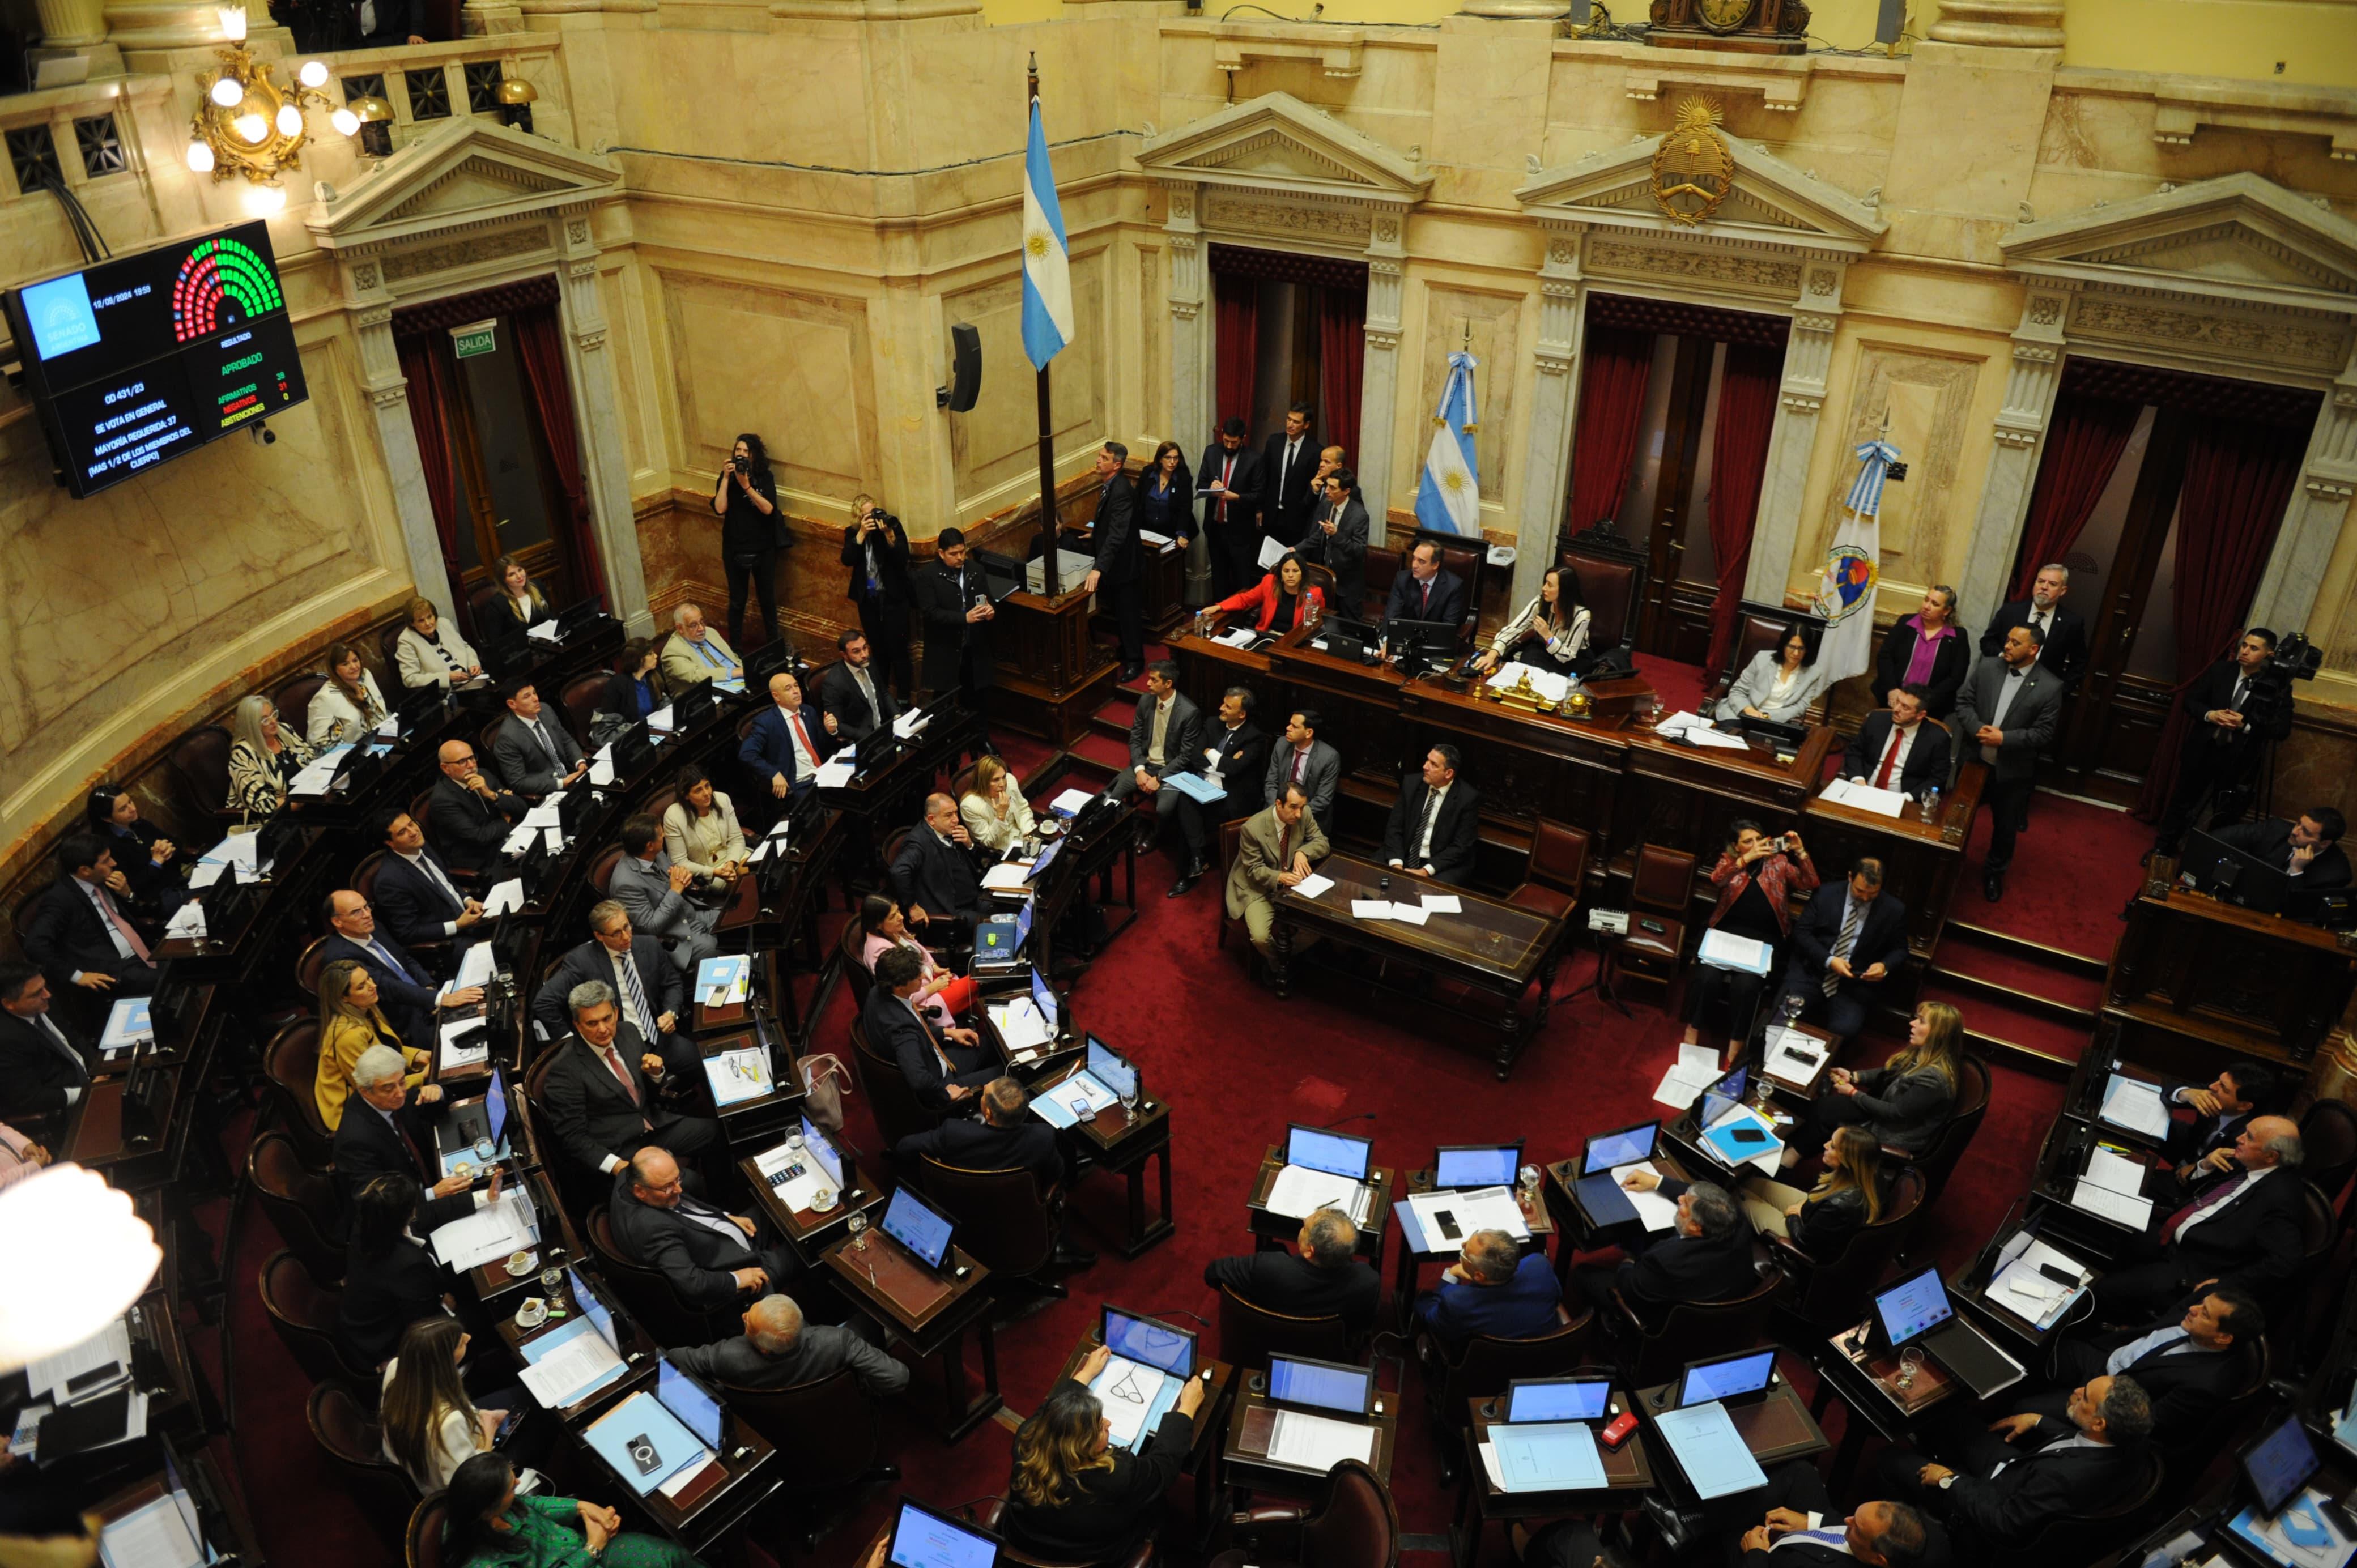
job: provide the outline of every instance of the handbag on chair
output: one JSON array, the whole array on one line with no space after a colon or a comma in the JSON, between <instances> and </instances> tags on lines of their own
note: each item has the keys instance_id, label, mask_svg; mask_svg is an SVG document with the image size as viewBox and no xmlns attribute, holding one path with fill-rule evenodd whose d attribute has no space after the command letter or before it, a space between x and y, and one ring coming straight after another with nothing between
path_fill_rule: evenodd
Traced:
<instances>
[{"instance_id":1,"label":"handbag on chair","mask_svg":"<svg viewBox=\"0 0 2357 1568\"><path fill-rule=\"evenodd\" d=\"M849 1091L849 1074L837 1056L822 1053L806 1058L798 1065L806 1097L805 1111L813 1124L830 1134L839 1133L844 1126L843 1096Z\"/></svg>"}]
</instances>

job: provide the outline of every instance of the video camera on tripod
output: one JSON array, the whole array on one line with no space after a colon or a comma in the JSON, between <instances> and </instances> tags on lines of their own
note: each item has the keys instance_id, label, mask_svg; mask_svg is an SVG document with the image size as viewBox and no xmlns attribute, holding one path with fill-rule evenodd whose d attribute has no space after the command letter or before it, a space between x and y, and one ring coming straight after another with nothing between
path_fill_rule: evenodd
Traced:
<instances>
[{"instance_id":1,"label":"video camera on tripod","mask_svg":"<svg viewBox=\"0 0 2357 1568\"><path fill-rule=\"evenodd\" d=\"M2293 702L2292 682L2314 680L2321 665L2321 650L2299 631L2281 638L2269 660L2251 676L2251 689L2242 706L2246 724L2263 735L2272 732L2276 722L2288 714Z\"/></svg>"}]
</instances>

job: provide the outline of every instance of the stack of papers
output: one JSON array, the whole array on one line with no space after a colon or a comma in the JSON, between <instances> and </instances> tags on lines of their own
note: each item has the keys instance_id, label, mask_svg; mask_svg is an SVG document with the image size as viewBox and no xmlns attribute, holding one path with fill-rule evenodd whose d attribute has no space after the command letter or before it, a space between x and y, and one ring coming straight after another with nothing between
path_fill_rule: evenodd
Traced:
<instances>
[{"instance_id":1,"label":"stack of papers","mask_svg":"<svg viewBox=\"0 0 2357 1568\"><path fill-rule=\"evenodd\" d=\"M98 1551L103 1568L197 1568L208 1560L178 1498L167 1494L102 1526Z\"/></svg>"},{"instance_id":2,"label":"stack of papers","mask_svg":"<svg viewBox=\"0 0 2357 1568\"><path fill-rule=\"evenodd\" d=\"M513 828L501 845L502 854L510 857L518 857L528 852L534 837L542 832L543 829L527 822Z\"/></svg>"},{"instance_id":3,"label":"stack of papers","mask_svg":"<svg viewBox=\"0 0 2357 1568\"><path fill-rule=\"evenodd\" d=\"M1670 1069L1654 1092L1654 1101L1682 1110L1691 1106L1704 1089L1722 1076L1716 1051L1709 1045L1680 1044L1678 1061Z\"/></svg>"},{"instance_id":4,"label":"stack of papers","mask_svg":"<svg viewBox=\"0 0 2357 1568\"><path fill-rule=\"evenodd\" d=\"M1901 815L1908 798L1902 791L1877 789L1858 779L1837 779L1824 789L1821 798L1827 802L1846 805L1890 818L1896 818Z\"/></svg>"},{"instance_id":5,"label":"stack of papers","mask_svg":"<svg viewBox=\"0 0 2357 1568\"><path fill-rule=\"evenodd\" d=\"M2087 1170L2076 1182L2071 1199L2071 1205L2140 1231L2148 1225L2154 1203L2141 1195L2146 1167L2103 1146L2092 1150Z\"/></svg>"},{"instance_id":6,"label":"stack of papers","mask_svg":"<svg viewBox=\"0 0 2357 1568\"><path fill-rule=\"evenodd\" d=\"M237 883L252 883L258 878L258 834L233 832L199 860L190 875L190 886L199 888L211 885L226 871L231 871Z\"/></svg>"},{"instance_id":7,"label":"stack of papers","mask_svg":"<svg viewBox=\"0 0 2357 1568\"><path fill-rule=\"evenodd\" d=\"M1751 973L1765 978L1773 966L1774 951L1768 942L1711 929L1702 939L1696 955L1699 961L1726 969Z\"/></svg>"},{"instance_id":8,"label":"stack of papers","mask_svg":"<svg viewBox=\"0 0 2357 1568\"><path fill-rule=\"evenodd\" d=\"M1630 1202L1648 1231L1663 1231L1671 1229L1676 1222L1678 1203L1655 1189L1631 1189L1623 1185L1628 1175L1642 1171L1660 1180L1663 1174L1649 1160L1613 1167L1609 1173L1616 1186L1620 1186L1623 1197Z\"/></svg>"},{"instance_id":9,"label":"stack of papers","mask_svg":"<svg viewBox=\"0 0 2357 1568\"><path fill-rule=\"evenodd\" d=\"M763 1097L774 1091L768 1052L763 1047L750 1046L724 1051L705 1059L704 1064L716 1107L724 1107Z\"/></svg>"},{"instance_id":10,"label":"stack of papers","mask_svg":"<svg viewBox=\"0 0 2357 1568\"><path fill-rule=\"evenodd\" d=\"M1172 788L1200 803L1209 805L1226 799L1227 793L1223 787L1203 774L1193 772L1184 772L1166 776L1162 781L1165 787Z\"/></svg>"},{"instance_id":11,"label":"stack of papers","mask_svg":"<svg viewBox=\"0 0 2357 1568\"><path fill-rule=\"evenodd\" d=\"M713 1455L666 1406L647 1391L632 1393L582 1434L588 1444L640 1498L660 1488L667 1498L674 1497L701 1474Z\"/></svg>"},{"instance_id":12,"label":"stack of papers","mask_svg":"<svg viewBox=\"0 0 2357 1568\"><path fill-rule=\"evenodd\" d=\"M1515 661L1509 661L1490 677L1486 684L1492 688L1510 690L1517 688L1526 678L1530 686L1550 705L1559 704L1568 693L1571 683L1568 676Z\"/></svg>"},{"instance_id":13,"label":"stack of papers","mask_svg":"<svg viewBox=\"0 0 2357 1568\"><path fill-rule=\"evenodd\" d=\"M1655 727L1655 733L1666 738L1682 739L1700 746L1748 750L1747 743L1739 738L1716 730L1709 720L1691 712L1681 711L1660 722Z\"/></svg>"},{"instance_id":14,"label":"stack of papers","mask_svg":"<svg viewBox=\"0 0 2357 1568\"><path fill-rule=\"evenodd\" d=\"M491 943L484 940L470 944L460 959L454 984L458 988L487 986L497 972L497 954Z\"/></svg>"},{"instance_id":15,"label":"stack of papers","mask_svg":"<svg viewBox=\"0 0 2357 1568\"><path fill-rule=\"evenodd\" d=\"M119 1317L96 1335L64 1350L28 1363L25 1369L31 1400L52 1403L90 1397L130 1381L132 1351L127 1323Z\"/></svg>"},{"instance_id":16,"label":"stack of papers","mask_svg":"<svg viewBox=\"0 0 2357 1568\"><path fill-rule=\"evenodd\" d=\"M628 1370L625 1363L585 1316L524 1343L522 1350L528 1363L521 1376L525 1387L544 1408L557 1409L576 1403L596 1390L618 1380Z\"/></svg>"},{"instance_id":17,"label":"stack of papers","mask_svg":"<svg viewBox=\"0 0 2357 1568\"><path fill-rule=\"evenodd\" d=\"M1325 1474L1345 1459L1371 1462L1377 1428L1369 1425L1344 1422L1294 1411L1278 1411L1274 1421L1268 1452L1271 1461Z\"/></svg>"},{"instance_id":18,"label":"stack of papers","mask_svg":"<svg viewBox=\"0 0 2357 1568\"><path fill-rule=\"evenodd\" d=\"M1484 1467L1501 1491L1520 1492L1602 1489L1608 1481L1592 1427L1584 1422L1493 1424L1488 1440L1480 1445Z\"/></svg>"},{"instance_id":19,"label":"stack of papers","mask_svg":"<svg viewBox=\"0 0 2357 1568\"><path fill-rule=\"evenodd\" d=\"M720 1007L744 1001L749 993L750 959L742 953L704 959L700 961L694 985L695 1001L707 1007Z\"/></svg>"},{"instance_id":20,"label":"stack of papers","mask_svg":"<svg viewBox=\"0 0 2357 1568\"><path fill-rule=\"evenodd\" d=\"M821 789L843 789L850 784L856 773L856 763L849 761L831 761L818 766L813 775L815 785Z\"/></svg>"},{"instance_id":21,"label":"stack of papers","mask_svg":"<svg viewBox=\"0 0 2357 1568\"><path fill-rule=\"evenodd\" d=\"M1030 875L1031 863L1027 861L1002 861L987 868L981 879L982 887L989 891L1020 892L1027 886Z\"/></svg>"},{"instance_id":22,"label":"stack of papers","mask_svg":"<svg viewBox=\"0 0 2357 1568\"><path fill-rule=\"evenodd\" d=\"M1518 1240L1528 1239L1528 1227L1510 1188L1501 1186L1478 1189L1411 1194L1406 1201L1424 1234L1427 1250L1437 1251L1480 1230L1501 1230ZM1439 1219L1446 1213L1454 1224L1454 1235Z\"/></svg>"},{"instance_id":23,"label":"stack of papers","mask_svg":"<svg viewBox=\"0 0 2357 1568\"><path fill-rule=\"evenodd\" d=\"M1239 627L1224 632L1212 639L1220 644L1239 649L1248 648L1254 641L1258 634L1254 628L1248 627Z\"/></svg>"},{"instance_id":24,"label":"stack of papers","mask_svg":"<svg viewBox=\"0 0 2357 1568\"><path fill-rule=\"evenodd\" d=\"M920 711L914 711L898 714L893 721L893 733L898 739L906 740L913 737L923 731L931 722L931 714Z\"/></svg>"},{"instance_id":25,"label":"stack of papers","mask_svg":"<svg viewBox=\"0 0 2357 1568\"><path fill-rule=\"evenodd\" d=\"M540 640L554 645L559 643L561 635L557 620L552 618L540 621L528 628L525 634L528 639Z\"/></svg>"},{"instance_id":26,"label":"stack of papers","mask_svg":"<svg viewBox=\"0 0 2357 1568\"><path fill-rule=\"evenodd\" d=\"M2043 1330L2049 1327L2083 1294L2088 1270L2076 1260L2025 1231L2018 1233L2000 1255L2002 1263L1991 1283L1988 1295ZM2079 1277L2079 1287L2065 1286L2040 1271L2042 1263Z\"/></svg>"},{"instance_id":27,"label":"stack of papers","mask_svg":"<svg viewBox=\"0 0 2357 1568\"><path fill-rule=\"evenodd\" d=\"M194 899L183 904L167 923L166 932L167 937L201 940L208 936L204 908L201 902Z\"/></svg>"},{"instance_id":28,"label":"stack of papers","mask_svg":"<svg viewBox=\"0 0 2357 1568\"><path fill-rule=\"evenodd\" d=\"M1654 1422L1700 1499L1708 1500L1766 1485L1766 1477L1735 1427L1722 1402L1713 1402L1660 1413Z\"/></svg>"},{"instance_id":29,"label":"stack of papers","mask_svg":"<svg viewBox=\"0 0 2357 1568\"><path fill-rule=\"evenodd\" d=\"M1727 1112L1716 1123L1703 1132L1703 1144L1731 1170L1747 1164L1771 1176L1779 1171L1783 1144L1774 1125L1748 1105L1739 1105ZM1756 1139L1740 1136L1746 1130L1760 1134Z\"/></svg>"},{"instance_id":30,"label":"stack of papers","mask_svg":"<svg viewBox=\"0 0 2357 1568\"><path fill-rule=\"evenodd\" d=\"M149 997L122 998L114 1002L102 1036L101 1047L103 1053L112 1056L155 1039Z\"/></svg>"},{"instance_id":31,"label":"stack of papers","mask_svg":"<svg viewBox=\"0 0 2357 1568\"><path fill-rule=\"evenodd\" d=\"M1769 1075L1795 1087L1803 1087L1813 1081L1830 1052L1830 1046L1815 1037L1781 1026L1772 1026L1768 1029L1766 1069Z\"/></svg>"},{"instance_id":32,"label":"stack of papers","mask_svg":"<svg viewBox=\"0 0 2357 1568\"><path fill-rule=\"evenodd\" d=\"M447 1266L460 1273L503 1259L514 1251L531 1247L538 1240L536 1218L529 1199L519 1187L505 1190L499 1203L481 1208L463 1218L435 1229L429 1240L436 1255Z\"/></svg>"},{"instance_id":33,"label":"stack of papers","mask_svg":"<svg viewBox=\"0 0 2357 1568\"><path fill-rule=\"evenodd\" d=\"M320 755L299 771L288 784L288 794L297 796L316 796L326 792L349 753L353 749L350 744L332 747Z\"/></svg>"},{"instance_id":34,"label":"stack of papers","mask_svg":"<svg viewBox=\"0 0 2357 1568\"><path fill-rule=\"evenodd\" d=\"M1304 1219L1322 1208L1334 1208L1347 1214L1355 1224L1364 1224L1372 1195L1369 1187L1342 1176L1289 1165L1280 1171L1265 1205L1271 1211L1295 1219Z\"/></svg>"},{"instance_id":35,"label":"stack of papers","mask_svg":"<svg viewBox=\"0 0 2357 1568\"><path fill-rule=\"evenodd\" d=\"M439 1062L441 1070L446 1072L486 1066L490 1057L490 1034L479 1019L460 1019L443 1022L440 1028ZM476 1044L464 1046L457 1043L458 1036L471 1033L477 1035Z\"/></svg>"},{"instance_id":36,"label":"stack of papers","mask_svg":"<svg viewBox=\"0 0 2357 1568\"><path fill-rule=\"evenodd\" d=\"M1057 815L1066 817L1076 816L1095 796L1089 792L1074 787L1062 791L1049 802L1049 811Z\"/></svg>"},{"instance_id":37,"label":"stack of papers","mask_svg":"<svg viewBox=\"0 0 2357 1568\"><path fill-rule=\"evenodd\" d=\"M650 731L668 734L674 729L674 710L672 704L667 703L662 707L651 711L647 716L645 722Z\"/></svg>"},{"instance_id":38,"label":"stack of papers","mask_svg":"<svg viewBox=\"0 0 2357 1568\"><path fill-rule=\"evenodd\" d=\"M612 786L618 779L612 755L612 745L608 743L599 748L593 757L587 781L594 787Z\"/></svg>"},{"instance_id":39,"label":"stack of papers","mask_svg":"<svg viewBox=\"0 0 2357 1568\"><path fill-rule=\"evenodd\" d=\"M2099 1112L2099 1119L2153 1138L2166 1138L2171 1120L2158 1085L2128 1078L2115 1072L2108 1077Z\"/></svg>"},{"instance_id":40,"label":"stack of papers","mask_svg":"<svg viewBox=\"0 0 2357 1568\"><path fill-rule=\"evenodd\" d=\"M483 901L482 913L488 918L495 918L501 914L521 910L527 900L523 881L519 877L500 882L491 887Z\"/></svg>"},{"instance_id":41,"label":"stack of papers","mask_svg":"<svg viewBox=\"0 0 2357 1568\"><path fill-rule=\"evenodd\" d=\"M1041 1014L1035 1001L1028 997L1019 997L1005 1003L992 1003L987 1005L988 1016L1002 1036L1010 1053L1030 1049L1051 1042L1055 1036L1053 1028Z\"/></svg>"},{"instance_id":42,"label":"stack of papers","mask_svg":"<svg viewBox=\"0 0 2357 1568\"><path fill-rule=\"evenodd\" d=\"M1055 1127L1068 1128L1092 1118L1097 1112L1117 1102L1117 1097L1085 1071L1074 1073L1063 1081L1037 1094L1032 1101L1032 1111Z\"/></svg>"},{"instance_id":43,"label":"stack of papers","mask_svg":"<svg viewBox=\"0 0 2357 1568\"><path fill-rule=\"evenodd\" d=\"M1332 879L1312 872L1292 889L1297 896L1312 898L1319 897L1336 885Z\"/></svg>"},{"instance_id":44,"label":"stack of papers","mask_svg":"<svg viewBox=\"0 0 2357 1568\"><path fill-rule=\"evenodd\" d=\"M1393 919L1417 926L1425 925L1429 912L1419 903L1409 903L1379 899L1354 899L1350 902L1353 918L1363 919Z\"/></svg>"},{"instance_id":45,"label":"stack of papers","mask_svg":"<svg viewBox=\"0 0 2357 1568\"><path fill-rule=\"evenodd\" d=\"M562 828L560 807L563 790L554 791L538 805L531 809L519 825L530 829L541 829Z\"/></svg>"}]
</instances>

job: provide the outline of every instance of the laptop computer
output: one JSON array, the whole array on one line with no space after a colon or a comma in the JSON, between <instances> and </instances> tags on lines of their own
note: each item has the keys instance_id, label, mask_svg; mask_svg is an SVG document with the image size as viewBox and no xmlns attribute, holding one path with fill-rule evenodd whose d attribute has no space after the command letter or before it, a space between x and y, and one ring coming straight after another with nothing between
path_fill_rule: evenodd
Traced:
<instances>
[{"instance_id":1,"label":"laptop computer","mask_svg":"<svg viewBox=\"0 0 2357 1568\"><path fill-rule=\"evenodd\" d=\"M2349 1509L2352 1494L2334 1498L2312 1438L2297 1413L2290 1413L2236 1451L2236 1470L2254 1501L2226 1521L2214 1537L2233 1549L2229 1555L2261 1568L2279 1568L2287 1562L2330 1563L2349 1561L2349 1541L2357 1541L2357 1523Z\"/></svg>"},{"instance_id":2,"label":"laptop computer","mask_svg":"<svg viewBox=\"0 0 2357 1568\"><path fill-rule=\"evenodd\" d=\"M995 1535L904 1497L893 1523L886 1560L890 1568L995 1568L1002 1561L1000 1542Z\"/></svg>"},{"instance_id":3,"label":"laptop computer","mask_svg":"<svg viewBox=\"0 0 2357 1568\"><path fill-rule=\"evenodd\" d=\"M1309 1411L1334 1412L1362 1419L1372 1410L1375 1390L1373 1369L1280 1354L1272 1354L1267 1391L1269 1400Z\"/></svg>"},{"instance_id":4,"label":"laptop computer","mask_svg":"<svg viewBox=\"0 0 2357 1568\"><path fill-rule=\"evenodd\" d=\"M979 596L969 586L970 598L976 601L984 598L994 604L1026 587L1025 563L1005 553L985 550L973 552L973 558L980 569L983 581Z\"/></svg>"},{"instance_id":5,"label":"laptop computer","mask_svg":"<svg viewBox=\"0 0 2357 1568\"><path fill-rule=\"evenodd\" d=\"M1650 1122L1588 1137L1584 1146L1579 1173L1573 1187L1581 1208L1598 1227L1637 1222L1640 1217L1635 1207L1611 1173L1617 1167L1652 1159L1660 1133L1659 1122Z\"/></svg>"},{"instance_id":6,"label":"laptop computer","mask_svg":"<svg viewBox=\"0 0 2357 1568\"><path fill-rule=\"evenodd\" d=\"M1437 1146L1433 1169L1436 1190L1470 1190L1494 1187L1513 1187L1516 1183L1523 1145L1519 1140L1511 1144L1496 1144Z\"/></svg>"},{"instance_id":7,"label":"laptop computer","mask_svg":"<svg viewBox=\"0 0 2357 1568\"><path fill-rule=\"evenodd\" d=\"M1939 1365L1972 1390L1976 1398L1985 1399L2023 1379L2025 1369L1969 1324L1956 1316L1936 1267L1926 1269L1875 1294L1868 1342L1876 1348L1896 1351L1918 1343Z\"/></svg>"},{"instance_id":8,"label":"laptop computer","mask_svg":"<svg viewBox=\"0 0 2357 1568\"><path fill-rule=\"evenodd\" d=\"M1604 1420L1611 1411L1610 1382L1607 1379L1564 1377L1511 1380L1499 1418L1509 1423L1548 1423L1572 1421L1591 1422Z\"/></svg>"},{"instance_id":9,"label":"laptop computer","mask_svg":"<svg viewBox=\"0 0 2357 1568\"><path fill-rule=\"evenodd\" d=\"M901 1245L912 1258L938 1275L945 1272L955 1230L954 1221L918 1196L913 1189L904 1185L895 1190L883 1216L878 1229Z\"/></svg>"},{"instance_id":10,"label":"laptop computer","mask_svg":"<svg viewBox=\"0 0 2357 1568\"><path fill-rule=\"evenodd\" d=\"M1684 1409L1709 1402L1738 1405L1763 1399L1775 1383L1776 1348L1768 1346L1726 1354L1686 1363L1672 1392L1672 1407Z\"/></svg>"},{"instance_id":11,"label":"laptop computer","mask_svg":"<svg viewBox=\"0 0 2357 1568\"><path fill-rule=\"evenodd\" d=\"M1698 1128L1708 1130L1729 1112L1741 1104L1749 1085L1749 1068L1741 1064L1705 1089L1698 1100Z\"/></svg>"},{"instance_id":12,"label":"laptop computer","mask_svg":"<svg viewBox=\"0 0 2357 1568\"><path fill-rule=\"evenodd\" d=\"M481 1101L457 1107L436 1125L436 1139L442 1174L447 1176L461 1161L469 1164L478 1178L488 1178L490 1166L512 1158L512 1151L506 1135L510 1109L502 1069L491 1069L489 1089Z\"/></svg>"},{"instance_id":13,"label":"laptop computer","mask_svg":"<svg viewBox=\"0 0 2357 1568\"><path fill-rule=\"evenodd\" d=\"M1114 1445L1134 1451L1175 1404L1180 1391L1198 1369L1196 1336L1189 1331L1103 1303L1099 1339L1113 1354L1089 1387L1100 1401L1112 1425L1110 1439Z\"/></svg>"},{"instance_id":14,"label":"laptop computer","mask_svg":"<svg viewBox=\"0 0 2357 1568\"><path fill-rule=\"evenodd\" d=\"M899 741L891 725L888 724L878 727L856 744L854 760L854 777L864 777L888 765L897 756Z\"/></svg>"},{"instance_id":15,"label":"laptop computer","mask_svg":"<svg viewBox=\"0 0 2357 1568\"><path fill-rule=\"evenodd\" d=\"M1372 1369L1275 1353L1265 1376L1266 1403L1246 1410L1235 1440L1236 1452L1319 1474L1327 1473L1341 1457L1356 1457L1372 1465L1381 1431L1366 1419L1375 1405L1376 1391ZM1265 1380L1254 1373L1252 1385L1258 1392Z\"/></svg>"}]
</instances>

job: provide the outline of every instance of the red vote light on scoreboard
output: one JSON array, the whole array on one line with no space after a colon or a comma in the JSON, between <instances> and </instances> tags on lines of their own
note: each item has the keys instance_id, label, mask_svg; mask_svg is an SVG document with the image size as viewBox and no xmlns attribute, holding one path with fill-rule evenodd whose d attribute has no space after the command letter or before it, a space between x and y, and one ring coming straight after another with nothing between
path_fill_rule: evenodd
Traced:
<instances>
[{"instance_id":1,"label":"red vote light on scoreboard","mask_svg":"<svg viewBox=\"0 0 2357 1568\"><path fill-rule=\"evenodd\" d=\"M231 237L217 236L198 243L181 263L173 291L172 306L176 340L185 343L199 339L284 306L284 298L271 264L251 249Z\"/></svg>"}]
</instances>

